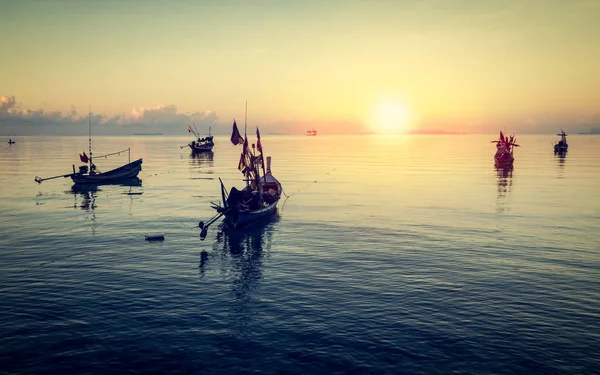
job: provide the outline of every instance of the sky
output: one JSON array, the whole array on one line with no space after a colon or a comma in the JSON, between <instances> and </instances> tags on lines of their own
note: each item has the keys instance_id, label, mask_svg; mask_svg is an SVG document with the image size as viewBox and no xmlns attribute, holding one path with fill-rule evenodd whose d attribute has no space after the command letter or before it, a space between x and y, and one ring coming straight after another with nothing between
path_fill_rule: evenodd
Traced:
<instances>
[{"instance_id":1,"label":"sky","mask_svg":"<svg viewBox=\"0 0 600 375\"><path fill-rule=\"evenodd\" d=\"M495 133L500 129L511 132L555 133L560 127L581 132L600 125L600 0L541 1L527 0L460 1L456 0L238 1L107 1L0 0L0 132L21 134L87 132L88 109L92 111L94 123L102 124L101 131L126 134L143 131L185 135L188 123L194 122L201 130L211 126L214 132L225 134L234 122L243 123L247 101L249 126L260 126L263 133L303 133L309 128L316 128L320 134L407 132Z\"/></svg>"}]
</instances>

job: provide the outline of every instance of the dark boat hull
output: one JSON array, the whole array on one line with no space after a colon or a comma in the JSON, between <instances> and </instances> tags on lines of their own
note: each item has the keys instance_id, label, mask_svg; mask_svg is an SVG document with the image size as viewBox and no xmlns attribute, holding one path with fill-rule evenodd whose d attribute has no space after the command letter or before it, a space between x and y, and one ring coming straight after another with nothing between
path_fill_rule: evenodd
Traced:
<instances>
[{"instance_id":1,"label":"dark boat hull","mask_svg":"<svg viewBox=\"0 0 600 375\"><path fill-rule=\"evenodd\" d=\"M194 153L198 153L211 152L214 146L215 145L192 145L190 144L189 146L193 154Z\"/></svg>"},{"instance_id":2,"label":"dark boat hull","mask_svg":"<svg viewBox=\"0 0 600 375\"><path fill-rule=\"evenodd\" d=\"M133 177L135 178L121 180L113 183L107 184L98 183L94 184L76 184L72 185L70 192L75 193L96 192L101 190L101 186L105 185L109 185L129 187L142 187L142 180L137 177Z\"/></svg>"},{"instance_id":3,"label":"dark boat hull","mask_svg":"<svg viewBox=\"0 0 600 375\"><path fill-rule=\"evenodd\" d=\"M283 191L281 184L269 171L265 176L261 177L261 183L266 191L271 191L273 200L263 207L258 209L243 209L237 208L226 212L224 222L225 225L231 228L238 229L243 228L249 225L272 215L277 212L277 205Z\"/></svg>"},{"instance_id":4,"label":"dark boat hull","mask_svg":"<svg viewBox=\"0 0 600 375\"><path fill-rule=\"evenodd\" d=\"M503 150L499 150L495 155L494 157L495 165L498 166L512 166L514 162L514 158L512 154L509 152Z\"/></svg>"},{"instance_id":5,"label":"dark boat hull","mask_svg":"<svg viewBox=\"0 0 600 375\"><path fill-rule=\"evenodd\" d=\"M554 153L566 153L568 150L568 145L564 145L556 144L554 147Z\"/></svg>"},{"instance_id":6,"label":"dark boat hull","mask_svg":"<svg viewBox=\"0 0 600 375\"><path fill-rule=\"evenodd\" d=\"M93 175L87 174L76 173L70 176L75 184L109 184L121 182L125 180L134 179L142 169L142 159L140 159L110 171Z\"/></svg>"},{"instance_id":7,"label":"dark boat hull","mask_svg":"<svg viewBox=\"0 0 600 375\"><path fill-rule=\"evenodd\" d=\"M277 201L261 209L257 210L253 210L243 211L239 210L235 211L231 211L225 215L224 224L230 228L239 229L243 228L249 225L272 215L277 212L277 205L278 201Z\"/></svg>"},{"instance_id":8,"label":"dark boat hull","mask_svg":"<svg viewBox=\"0 0 600 375\"><path fill-rule=\"evenodd\" d=\"M236 229L241 229L270 216L277 212L277 207L277 202L276 202L260 210L247 211L247 212L240 211L231 214L225 215L225 219L224 221L225 225L231 228Z\"/></svg>"}]
</instances>

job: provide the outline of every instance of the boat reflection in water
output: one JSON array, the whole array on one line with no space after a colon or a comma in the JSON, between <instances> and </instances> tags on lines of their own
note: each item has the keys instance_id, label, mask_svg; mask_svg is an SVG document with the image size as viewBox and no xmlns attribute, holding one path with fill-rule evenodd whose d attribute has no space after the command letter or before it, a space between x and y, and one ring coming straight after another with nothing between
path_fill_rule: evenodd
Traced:
<instances>
[{"instance_id":1,"label":"boat reflection in water","mask_svg":"<svg viewBox=\"0 0 600 375\"><path fill-rule=\"evenodd\" d=\"M495 167L497 178L497 212L504 212L509 210L506 200L512 188L513 166L512 165L508 166L497 166Z\"/></svg>"},{"instance_id":2,"label":"boat reflection in water","mask_svg":"<svg viewBox=\"0 0 600 375\"><path fill-rule=\"evenodd\" d=\"M564 177L566 157L567 152L559 152L554 154L557 161L558 171L557 179L563 179Z\"/></svg>"},{"instance_id":3,"label":"boat reflection in water","mask_svg":"<svg viewBox=\"0 0 600 375\"><path fill-rule=\"evenodd\" d=\"M204 165L213 166L213 164L214 152L210 151L209 152L197 153L190 153L190 164L195 164L200 166Z\"/></svg>"},{"instance_id":4,"label":"boat reflection in water","mask_svg":"<svg viewBox=\"0 0 600 375\"><path fill-rule=\"evenodd\" d=\"M271 249L273 235L276 231L280 215L276 214L268 218L251 225L242 230L222 228L217 234L216 240L210 253L203 251L200 256L199 273L201 279L205 277L205 273L218 267L231 281L231 290L230 294L232 302L229 315L233 321L229 324L233 334L243 334L252 322L253 318L253 306L259 301L258 292L263 275L263 261Z\"/></svg>"},{"instance_id":5,"label":"boat reflection in water","mask_svg":"<svg viewBox=\"0 0 600 375\"><path fill-rule=\"evenodd\" d=\"M557 160L559 167L564 167L566 160L566 152L562 152L564 153L557 153L556 152L555 157Z\"/></svg>"},{"instance_id":6,"label":"boat reflection in water","mask_svg":"<svg viewBox=\"0 0 600 375\"><path fill-rule=\"evenodd\" d=\"M244 268L249 269L255 268L262 257L264 251L270 250L272 237L276 229L276 225L279 221L279 214L275 214L242 229L235 229L223 223L220 225L213 248L211 256L205 251L201 252L200 265L200 272L202 277L211 260L210 259L218 256L222 263L231 263L232 266L237 266L241 263L246 263Z\"/></svg>"},{"instance_id":7,"label":"boat reflection in water","mask_svg":"<svg viewBox=\"0 0 600 375\"><path fill-rule=\"evenodd\" d=\"M77 185L73 186L70 192L74 195L74 208L78 207L86 211L93 211L96 207L96 202L97 194L99 190L97 185L88 186L88 187L84 189ZM81 200L78 206L77 202L78 194Z\"/></svg>"},{"instance_id":8,"label":"boat reflection in water","mask_svg":"<svg viewBox=\"0 0 600 375\"><path fill-rule=\"evenodd\" d=\"M74 184L69 191L66 192L69 194L73 194L75 200L74 207L78 207L86 211L92 211L97 207L96 200L98 193L104 189L108 191L114 191L115 193L127 195L131 196L144 194L133 187L142 187L142 180L136 177L131 179L124 180L118 183L113 183L104 185L100 184ZM129 187L129 190L123 191L122 187ZM79 197L81 201L78 205L77 200Z\"/></svg>"}]
</instances>

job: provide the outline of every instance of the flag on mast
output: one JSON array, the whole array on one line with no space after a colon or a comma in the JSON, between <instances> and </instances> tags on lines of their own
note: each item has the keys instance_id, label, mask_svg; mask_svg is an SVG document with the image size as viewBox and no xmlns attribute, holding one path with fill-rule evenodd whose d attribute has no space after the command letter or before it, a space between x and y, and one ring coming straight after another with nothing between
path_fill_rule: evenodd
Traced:
<instances>
[{"instance_id":1,"label":"flag on mast","mask_svg":"<svg viewBox=\"0 0 600 375\"><path fill-rule=\"evenodd\" d=\"M234 119L233 128L233 129L231 137L231 141L233 145L236 145L241 144L245 142L243 137L241 136L239 131L237 127L236 121ZM244 147L244 151L245 153L245 148L247 147Z\"/></svg>"},{"instance_id":2,"label":"flag on mast","mask_svg":"<svg viewBox=\"0 0 600 375\"><path fill-rule=\"evenodd\" d=\"M238 164L238 169L244 173L245 175L248 168L249 167L250 167L248 159L249 159L248 144L248 140L246 139L243 144L243 149L240 156L240 160Z\"/></svg>"},{"instance_id":3,"label":"flag on mast","mask_svg":"<svg viewBox=\"0 0 600 375\"><path fill-rule=\"evenodd\" d=\"M260 153L261 164L263 171L263 175L265 172L265 167L264 163L263 150L260 137L260 133L258 127L256 132L257 136L257 149Z\"/></svg>"},{"instance_id":4,"label":"flag on mast","mask_svg":"<svg viewBox=\"0 0 600 375\"><path fill-rule=\"evenodd\" d=\"M79 155L80 157L81 162L86 163L88 163L89 159L87 155L86 155L84 151L82 156L82 154Z\"/></svg>"},{"instance_id":5,"label":"flag on mast","mask_svg":"<svg viewBox=\"0 0 600 375\"><path fill-rule=\"evenodd\" d=\"M256 130L257 136L257 148L260 153L263 151L261 142L260 137L260 133L258 127L257 128L257 132Z\"/></svg>"}]
</instances>

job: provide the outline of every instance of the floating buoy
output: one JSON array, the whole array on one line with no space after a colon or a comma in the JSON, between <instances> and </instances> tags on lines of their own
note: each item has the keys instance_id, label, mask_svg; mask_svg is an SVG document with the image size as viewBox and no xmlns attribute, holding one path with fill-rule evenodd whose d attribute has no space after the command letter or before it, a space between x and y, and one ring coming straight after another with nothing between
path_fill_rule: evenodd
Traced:
<instances>
[{"instance_id":1,"label":"floating buoy","mask_svg":"<svg viewBox=\"0 0 600 375\"><path fill-rule=\"evenodd\" d=\"M164 234L162 233L150 233L145 236L146 241L163 241L164 239Z\"/></svg>"}]
</instances>

